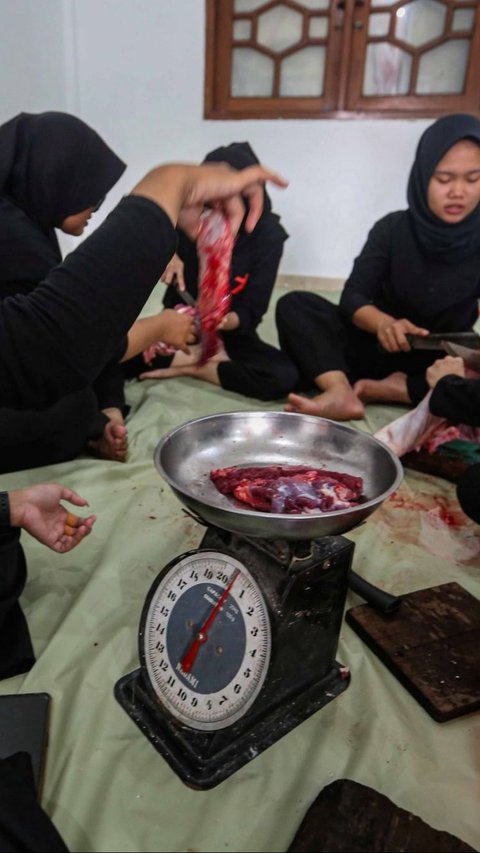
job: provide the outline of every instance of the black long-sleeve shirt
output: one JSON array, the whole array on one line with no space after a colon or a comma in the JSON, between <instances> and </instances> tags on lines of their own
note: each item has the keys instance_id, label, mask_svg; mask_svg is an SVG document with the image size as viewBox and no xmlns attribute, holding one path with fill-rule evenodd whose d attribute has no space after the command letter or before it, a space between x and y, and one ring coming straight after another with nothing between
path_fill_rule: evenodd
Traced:
<instances>
[{"instance_id":1,"label":"black long-sleeve shirt","mask_svg":"<svg viewBox=\"0 0 480 853\"><path fill-rule=\"evenodd\" d=\"M480 254L454 263L449 263L421 250L414 234L408 211L400 211L388 214L376 223L369 233L367 241L359 256L355 260L352 272L345 284L340 303L340 310L349 320L359 308L370 304L399 319L405 318L431 332L448 331L463 331L472 328L478 317L478 301L480 297Z\"/></svg>"},{"instance_id":2,"label":"black long-sleeve shirt","mask_svg":"<svg viewBox=\"0 0 480 853\"><path fill-rule=\"evenodd\" d=\"M480 426L480 380L463 378L452 374L442 377L435 386L431 395L429 407L432 414L444 418L454 424L466 424L472 426Z\"/></svg>"},{"instance_id":3,"label":"black long-sleeve shirt","mask_svg":"<svg viewBox=\"0 0 480 853\"><path fill-rule=\"evenodd\" d=\"M62 396L91 384L116 352L137 317L175 250L176 236L172 223L164 211L151 200L136 196L126 196L106 219L65 261L50 272L44 281L31 294L8 297L0 305L0 406L19 408L45 408Z\"/></svg>"}]
</instances>

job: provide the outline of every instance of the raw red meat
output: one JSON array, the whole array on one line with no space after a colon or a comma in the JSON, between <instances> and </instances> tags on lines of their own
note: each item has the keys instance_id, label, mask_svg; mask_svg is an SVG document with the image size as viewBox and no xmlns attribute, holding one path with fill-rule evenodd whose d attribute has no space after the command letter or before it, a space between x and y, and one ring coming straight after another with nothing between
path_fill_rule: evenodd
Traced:
<instances>
[{"instance_id":1,"label":"raw red meat","mask_svg":"<svg viewBox=\"0 0 480 853\"><path fill-rule=\"evenodd\" d=\"M223 318L228 312L231 302L229 279L233 242L233 238L229 222L220 211L211 210L205 212L197 242L197 250L199 262L199 275L197 309L199 314L201 333L201 351L198 364L203 365L218 351L219 339L216 329Z\"/></svg>"},{"instance_id":2,"label":"raw red meat","mask_svg":"<svg viewBox=\"0 0 480 853\"><path fill-rule=\"evenodd\" d=\"M363 479L347 474L304 466L266 466L264 467L230 467L212 470L210 476L217 489L224 495L231 494L241 502L247 504L257 510L275 513L296 514L314 511L332 511L356 506L362 498Z\"/></svg>"},{"instance_id":3,"label":"raw red meat","mask_svg":"<svg viewBox=\"0 0 480 853\"><path fill-rule=\"evenodd\" d=\"M200 347L200 353L197 363L200 367L217 352L220 340L216 330L220 322L230 309L231 299L229 279L232 253L234 241L229 222L219 210L209 210L203 214L201 227L197 242L197 250L199 261L198 297L196 307L178 305L174 308L182 313L189 313L195 317ZM143 351L143 358L146 364L150 364L156 355L172 355L177 350L160 340Z\"/></svg>"}]
</instances>

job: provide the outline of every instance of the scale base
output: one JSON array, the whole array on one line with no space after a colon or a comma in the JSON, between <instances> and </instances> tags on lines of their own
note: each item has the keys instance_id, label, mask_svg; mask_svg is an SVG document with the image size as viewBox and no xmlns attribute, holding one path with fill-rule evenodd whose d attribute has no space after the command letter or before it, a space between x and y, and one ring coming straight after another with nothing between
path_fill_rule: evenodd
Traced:
<instances>
[{"instance_id":1,"label":"scale base","mask_svg":"<svg viewBox=\"0 0 480 853\"><path fill-rule=\"evenodd\" d=\"M330 672L319 681L309 687L300 695L294 696L254 721L250 727L236 734L236 726L231 727L231 740L225 738L226 728L217 748L218 735L214 733L201 733L175 723L152 698L145 687L141 670L137 669L119 680L115 686L115 696L120 704L156 749L185 784L194 789L206 790L214 787L226 779L294 728L343 692L348 686L350 678L349 671L336 661Z\"/></svg>"}]
</instances>

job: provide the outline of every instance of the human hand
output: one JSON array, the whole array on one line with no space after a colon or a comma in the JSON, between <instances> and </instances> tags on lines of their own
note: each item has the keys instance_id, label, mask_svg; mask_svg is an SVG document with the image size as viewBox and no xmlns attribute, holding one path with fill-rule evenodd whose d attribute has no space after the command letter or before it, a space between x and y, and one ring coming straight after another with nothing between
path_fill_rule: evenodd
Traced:
<instances>
[{"instance_id":1,"label":"human hand","mask_svg":"<svg viewBox=\"0 0 480 853\"><path fill-rule=\"evenodd\" d=\"M59 501L66 501L78 507L88 506L88 502L72 490L57 484L41 484L9 492L10 514L10 522L13 527L21 527L40 542L55 551L61 553L69 551L81 542L84 537L90 533L96 518L95 514L82 518L68 511Z\"/></svg>"},{"instance_id":2,"label":"human hand","mask_svg":"<svg viewBox=\"0 0 480 853\"><path fill-rule=\"evenodd\" d=\"M160 337L164 343L178 350L189 353L189 344L194 344L196 341L196 329L194 316L188 310L182 311L165 308L161 313L160 317L164 320L164 325L162 322L162 333Z\"/></svg>"},{"instance_id":3,"label":"human hand","mask_svg":"<svg viewBox=\"0 0 480 853\"><path fill-rule=\"evenodd\" d=\"M235 311L230 311L224 316L220 322L217 327L217 331L232 331L238 329L240 324L240 320L238 315Z\"/></svg>"},{"instance_id":4,"label":"human hand","mask_svg":"<svg viewBox=\"0 0 480 853\"><path fill-rule=\"evenodd\" d=\"M230 221L232 232L234 236L238 231L245 215L245 204L248 211L244 229L250 233L254 228L263 211L265 182L269 181L280 187L286 187L289 183L281 176L261 165L251 166L241 170L234 169L225 163L208 163L197 167L191 173L189 186L178 219L179 226L194 239L197 235L202 211L205 203L221 209Z\"/></svg>"},{"instance_id":5,"label":"human hand","mask_svg":"<svg viewBox=\"0 0 480 853\"><path fill-rule=\"evenodd\" d=\"M251 233L262 213L264 201L264 184L268 181L280 187L286 187L289 183L281 176L261 165L250 166L241 170L236 170L224 163L208 163L200 165L194 165L186 163L170 163L156 167L144 176L131 192L132 195L138 195L151 199L163 209L174 225L178 225L191 239L196 240L201 224L201 215L206 204L221 209L230 222L232 233L236 235L245 215L245 205L248 211L245 223L245 230Z\"/></svg>"},{"instance_id":6,"label":"human hand","mask_svg":"<svg viewBox=\"0 0 480 853\"><path fill-rule=\"evenodd\" d=\"M463 359L459 357L448 356L437 360L426 370L426 379L430 389L433 389L440 379L447 375L456 375L461 377L465 377L465 365Z\"/></svg>"},{"instance_id":7,"label":"human hand","mask_svg":"<svg viewBox=\"0 0 480 853\"><path fill-rule=\"evenodd\" d=\"M174 284L177 286L180 291L184 291L186 288L184 277L184 262L175 254L170 261L160 279L167 285Z\"/></svg>"},{"instance_id":8,"label":"human hand","mask_svg":"<svg viewBox=\"0 0 480 853\"><path fill-rule=\"evenodd\" d=\"M415 325L407 319L395 319L388 317L379 326L377 330L377 340L385 351L393 353L401 351L407 352L412 349L406 337L407 334L413 334L423 336L428 336L429 331Z\"/></svg>"}]
</instances>

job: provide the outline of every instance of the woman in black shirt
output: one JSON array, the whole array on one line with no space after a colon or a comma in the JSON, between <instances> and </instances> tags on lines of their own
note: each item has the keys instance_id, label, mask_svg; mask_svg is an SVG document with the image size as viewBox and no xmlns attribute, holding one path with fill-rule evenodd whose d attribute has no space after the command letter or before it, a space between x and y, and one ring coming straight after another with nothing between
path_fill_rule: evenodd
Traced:
<instances>
[{"instance_id":1,"label":"woman in black shirt","mask_svg":"<svg viewBox=\"0 0 480 853\"><path fill-rule=\"evenodd\" d=\"M101 225L57 267L50 271L42 283L26 295L9 296L0 303L0 405L24 409L33 405L38 409L46 408L66 394L86 388L118 349L175 251L177 221L195 239L204 203L215 202L221 204L236 229L244 214L244 203L239 193L248 199L249 209L246 228L251 231L260 215L263 202L263 182L270 180L285 187L284 180L260 166L239 173L222 166L192 166L184 164L170 164L153 169L117 206ZM0 492L0 637L5 637L4 658L0 657L0 674L26 671L35 663L28 630L18 602L26 577L24 556L19 540L19 531L2 512ZM76 532L79 542L94 522L91 516ZM71 544L77 544L74 532Z\"/></svg>"},{"instance_id":2,"label":"woman in black shirt","mask_svg":"<svg viewBox=\"0 0 480 853\"><path fill-rule=\"evenodd\" d=\"M294 293L282 297L277 306L277 322L280 344L299 368L302 382L300 389L316 388L321 393L310 399L292 392L286 408L339 420L363 418L364 403L378 401L417 404L428 390L424 372L439 355L439 351L411 350L406 334L427 335L431 332L469 331L478 318L478 302L480 291L480 119L461 114L443 117L430 126L420 139L408 186L408 210L391 213L375 224L344 288L339 307L314 294Z\"/></svg>"},{"instance_id":3,"label":"woman in black shirt","mask_svg":"<svg viewBox=\"0 0 480 853\"><path fill-rule=\"evenodd\" d=\"M46 112L39 114L22 113L0 127L0 301L11 295L29 293L63 260L54 228L76 237L82 234L91 216L125 170L125 165L93 129L74 116L59 112ZM126 453L126 432L122 373L115 360L105 366L90 387L66 396L47 411L18 412L4 408L0 409L0 473L64 461L78 454L90 443L92 450L113 459L124 460Z\"/></svg>"}]
</instances>

